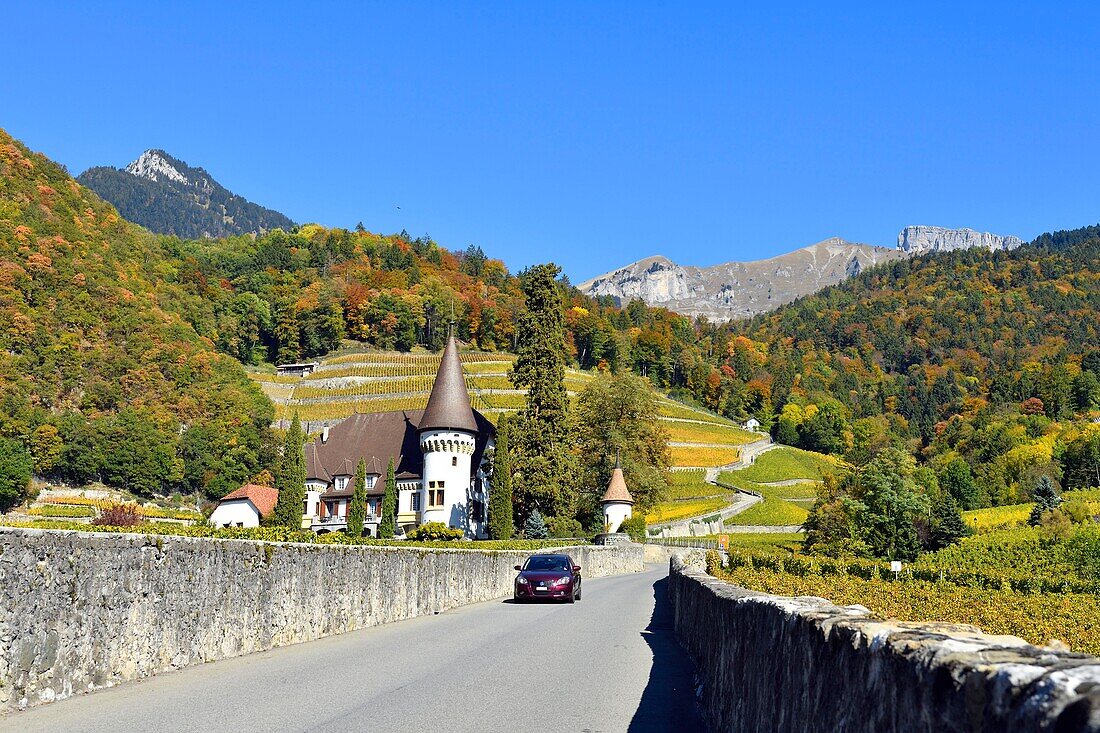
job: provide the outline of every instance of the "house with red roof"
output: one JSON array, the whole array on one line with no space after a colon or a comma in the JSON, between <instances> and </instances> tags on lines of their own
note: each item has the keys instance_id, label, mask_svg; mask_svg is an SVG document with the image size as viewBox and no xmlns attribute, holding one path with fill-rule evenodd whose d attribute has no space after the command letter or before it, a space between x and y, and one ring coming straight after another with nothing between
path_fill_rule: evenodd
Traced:
<instances>
[{"instance_id":1,"label":"house with red roof","mask_svg":"<svg viewBox=\"0 0 1100 733\"><path fill-rule=\"evenodd\" d=\"M210 517L210 522L216 527L258 527L263 519L271 515L277 502L279 492L276 488L251 484L246 484L221 499Z\"/></svg>"}]
</instances>

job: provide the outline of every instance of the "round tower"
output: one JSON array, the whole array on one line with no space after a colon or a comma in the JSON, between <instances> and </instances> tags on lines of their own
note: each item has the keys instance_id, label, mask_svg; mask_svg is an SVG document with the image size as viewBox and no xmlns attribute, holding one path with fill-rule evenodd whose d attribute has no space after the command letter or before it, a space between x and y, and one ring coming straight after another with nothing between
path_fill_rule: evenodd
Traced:
<instances>
[{"instance_id":1,"label":"round tower","mask_svg":"<svg viewBox=\"0 0 1100 733\"><path fill-rule=\"evenodd\" d=\"M622 522L632 517L632 509L634 501L628 490L618 457L607 489L601 500L605 521L605 531L611 533L617 532Z\"/></svg>"},{"instance_id":2,"label":"round tower","mask_svg":"<svg viewBox=\"0 0 1100 733\"><path fill-rule=\"evenodd\" d=\"M469 513L469 499L471 491L472 459L475 452L478 429L467 390L455 340L452 334L448 339L428 402L418 427L420 448L423 456L421 495L421 522L441 522L471 535L478 534Z\"/></svg>"}]
</instances>

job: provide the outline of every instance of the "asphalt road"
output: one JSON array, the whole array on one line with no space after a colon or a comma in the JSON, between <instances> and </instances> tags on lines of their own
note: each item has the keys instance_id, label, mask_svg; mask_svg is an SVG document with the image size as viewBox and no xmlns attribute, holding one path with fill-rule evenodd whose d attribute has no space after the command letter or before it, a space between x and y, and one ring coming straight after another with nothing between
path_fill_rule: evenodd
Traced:
<instances>
[{"instance_id":1,"label":"asphalt road","mask_svg":"<svg viewBox=\"0 0 1100 733\"><path fill-rule=\"evenodd\" d=\"M693 664L674 639L665 588L666 569L654 569L645 573L584 581L582 600L573 605L513 604L511 600L483 603L425 617L187 669L50 704L0 720L0 731L77 731L121 733L131 731L377 731L381 733L492 731L609 731L690 733L703 730L693 696Z\"/></svg>"}]
</instances>

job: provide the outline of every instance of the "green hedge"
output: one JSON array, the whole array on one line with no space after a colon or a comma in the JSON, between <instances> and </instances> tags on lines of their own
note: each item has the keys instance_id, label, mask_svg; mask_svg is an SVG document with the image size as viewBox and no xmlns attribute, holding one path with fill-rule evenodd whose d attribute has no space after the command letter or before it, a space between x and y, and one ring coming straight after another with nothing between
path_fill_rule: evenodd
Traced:
<instances>
[{"instance_id":1,"label":"green hedge","mask_svg":"<svg viewBox=\"0 0 1100 733\"><path fill-rule=\"evenodd\" d=\"M148 523L133 527L117 527L101 526L47 519L27 522L1 521L0 526L42 529L57 529L107 533L134 533L155 536L171 536L253 540L269 542L294 542L311 544L385 546L479 550L534 550L564 546L563 540L533 540L435 541L385 540L370 538L354 538L340 532L319 535L307 530L296 530L280 527L236 528L215 528L203 525L185 525L165 523ZM587 544L582 540L567 540L569 545Z\"/></svg>"}]
</instances>

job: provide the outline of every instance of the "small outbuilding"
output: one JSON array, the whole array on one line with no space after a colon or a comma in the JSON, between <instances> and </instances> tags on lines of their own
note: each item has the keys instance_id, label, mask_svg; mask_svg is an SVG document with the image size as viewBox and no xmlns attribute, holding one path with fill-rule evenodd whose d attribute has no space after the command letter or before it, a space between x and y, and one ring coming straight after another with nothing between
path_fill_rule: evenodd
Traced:
<instances>
[{"instance_id":1,"label":"small outbuilding","mask_svg":"<svg viewBox=\"0 0 1100 733\"><path fill-rule=\"evenodd\" d=\"M277 374L281 376L306 376L311 374L319 368L320 364L315 362L292 363L280 364L276 366Z\"/></svg>"},{"instance_id":2,"label":"small outbuilding","mask_svg":"<svg viewBox=\"0 0 1100 733\"><path fill-rule=\"evenodd\" d=\"M755 417L751 417L743 425L743 429L754 432L759 431L761 424Z\"/></svg>"},{"instance_id":3,"label":"small outbuilding","mask_svg":"<svg viewBox=\"0 0 1100 733\"><path fill-rule=\"evenodd\" d=\"M275 488L251 484L246 484L221 499L209 519L213 526L221 528L236 527L258 527L262 519L272 515L280 493Z\"/></svg>"},{"instance_id":4,"label":"small outbuilding","mask_svg":"<svg viewBox=\"0 0 1100 733\"><path fill-rule=\"evenodd\" d=\"M617 532L623 521L632 517L632 509L634 501L628 490L618 458L607 489L601 500L605 519L605 532L612 533Z\"/></svg>"}]
</instances>

